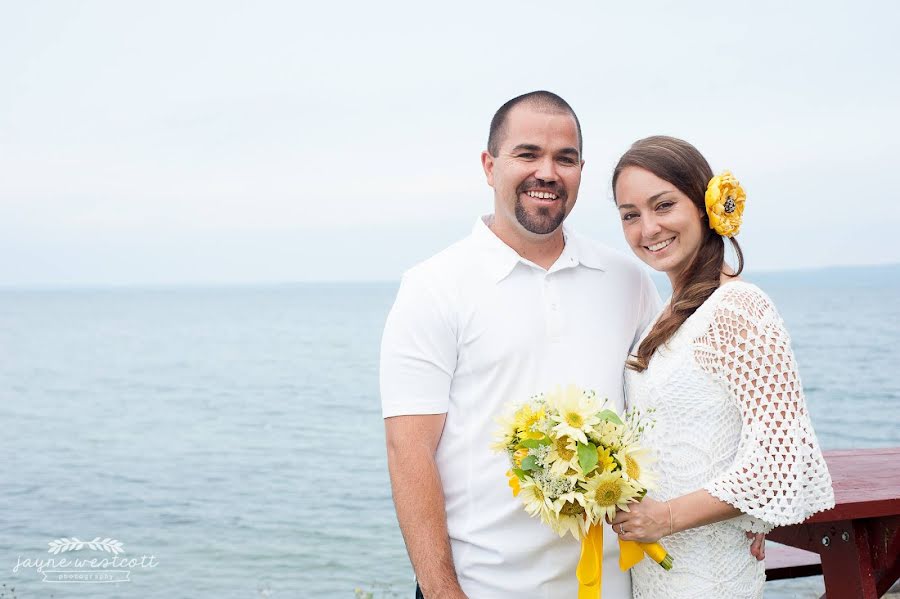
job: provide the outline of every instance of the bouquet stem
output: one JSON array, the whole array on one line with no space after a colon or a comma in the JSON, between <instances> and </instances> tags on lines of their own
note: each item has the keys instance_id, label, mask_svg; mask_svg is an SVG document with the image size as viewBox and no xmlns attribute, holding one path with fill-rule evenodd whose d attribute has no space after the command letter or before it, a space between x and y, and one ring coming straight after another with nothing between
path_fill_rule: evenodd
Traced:
<instances>
[{"instance_id":1,"label":"bouquet stem","mask_svg":"<svg viewBox=\"0 0 900 599\"><path fill-rule=\"evenodd\" d=\"M655 561L665 570L671 570L673 564L673 560L672 556L668 554L664 547L658 543L638 543L638 544L645 554Z\"/></svg>"}]
</instances>

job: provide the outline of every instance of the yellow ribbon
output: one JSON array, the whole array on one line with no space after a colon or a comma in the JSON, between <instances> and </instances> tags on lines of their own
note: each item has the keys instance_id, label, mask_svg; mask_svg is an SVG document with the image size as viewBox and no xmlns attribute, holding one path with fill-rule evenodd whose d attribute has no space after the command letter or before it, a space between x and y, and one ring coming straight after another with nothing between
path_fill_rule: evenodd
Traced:
<instances>
[{"instance_id":1,"label":"yellow ribbon","mask_svg":"<svg viewBox=\"0 0 900 599\"><path fill-rule=\"evenodd\" d=\"M598 524L590 527L582 542L581 556L576 571L576 575L579 582L578 599L601 599L602 587L603 533L603 524ZM619 538L619 566L622 571L627 571L643 559L645 554L650 555L653 560L661 564L667 555L662 546L657 543L642 543L631 541L624 541Z\"/></svg>"},{"instance_id":2,"label":"yellow ribbon","mask_svg":"<svg viewBox=\"0 0 900 599\"><path fill-rule=\"evenodd\" d=\"M621 571L626 571L631 568L643 559L645 554L644 544L633 541L624 541L619 538L619 566Z\"/></svg>"},{"instance_id":3,"label":"yellow ribbon","mask_svg":"<svg viewBox=\"0 0 900 599\"><path fill-rule=\"evenodd\" d=\"M579 582L578 599L600 599L601 595L603 544L603 524L590 527L582 542L581 556L575 572Z\"/></svg>"}]
</instances>

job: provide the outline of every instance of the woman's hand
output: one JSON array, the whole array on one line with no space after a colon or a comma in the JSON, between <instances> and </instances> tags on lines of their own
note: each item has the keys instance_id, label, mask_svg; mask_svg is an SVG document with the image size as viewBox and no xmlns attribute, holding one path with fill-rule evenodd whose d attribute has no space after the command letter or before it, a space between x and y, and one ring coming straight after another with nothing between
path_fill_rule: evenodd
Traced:
<instances>
[{"instance_id":1,"label":"woman's hand","mask_svg":"<svg viewBox=\"0 0 900 599\"><path fill-rule=\"evenodd\" d=\"M750 548L750 552L759 562L765 559L765 534L761 533L755 534L751 532L746 532L747 539L753 539Z\"/></svg>"},{"instance_id":2,"label":"woman's hand","mask_svg":"<svg viewBox=\"0 0 900 599\"><path fill-rule=\"evenodd\" d=\"M738 516L741 512L729 504L711 496L706 490L702 489L661 503L646 496L641 502L629 504L629 512L617 511L615 518L611 520L613 530L622 540L648 543L657 541L668 534L722 521ZM751 555L761 561L765 556L765 535L746 532L747 539L752 541L749 548Z\"/></svg>"},{"instance_id":3,"label":"woman's hand","mask_svg":"<svg viewBox=\"0 0 900 599\"><path fill-rule=\"evenodd\" d=\"M612 522L612 527L622 540L652 543L669 534L670 530L670 513L666 503L657 501L646 497L641 502L629 504L629 512L617 511L616 515Z\"/></svg>"}]
</instances>

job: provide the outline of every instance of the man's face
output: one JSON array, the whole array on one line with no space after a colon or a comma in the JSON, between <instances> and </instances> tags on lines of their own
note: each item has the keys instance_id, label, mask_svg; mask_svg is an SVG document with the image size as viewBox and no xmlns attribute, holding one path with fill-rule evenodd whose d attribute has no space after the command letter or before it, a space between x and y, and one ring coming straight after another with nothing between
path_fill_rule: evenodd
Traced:
<instances>
[{"instance_id":1,"label":"man's face","mask_svg":"<svg viewBox=\"0 0 900 599\"><path fill-rule=\"evenodd\" d=\"M532 238L537 235L546 235L555 232L574 206L579 188L583 163L580 156L576 122L572 115L566 113L546 112L525 103L514 107L507 116L505 133L500 141L497 157L484 152L482 160L488 183L495 190L495 223L508 230L516 230L525 237Z\"/></svg>"}]
</instances>

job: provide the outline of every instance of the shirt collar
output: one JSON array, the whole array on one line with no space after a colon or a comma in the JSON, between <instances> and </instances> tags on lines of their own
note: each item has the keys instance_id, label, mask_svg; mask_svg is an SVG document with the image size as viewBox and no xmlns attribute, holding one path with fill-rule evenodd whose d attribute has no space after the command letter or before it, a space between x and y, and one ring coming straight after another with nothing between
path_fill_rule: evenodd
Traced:
<instances>
[{"instance_id":1,"label":"shirt collar","mask_svg":"<svg viewBox=\"0 0 900 599\"><path fill-rule=\"evenodd\" d=\"M521 263L532 268L541 268L533 263L523 258L514 250L497 237L485 222L486 216L477 219L472 231L472 239L481 252L482 265L489 271L495 282L499 282L509 275L517 264ZM602 257L599 252L564 224L563 229L565 245L561 254L548 272L552 272L580 265L593 269L604 270Z\"/></svg>"}]
</instances>

